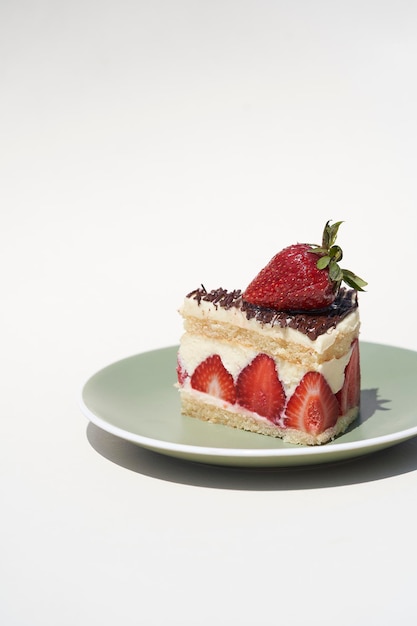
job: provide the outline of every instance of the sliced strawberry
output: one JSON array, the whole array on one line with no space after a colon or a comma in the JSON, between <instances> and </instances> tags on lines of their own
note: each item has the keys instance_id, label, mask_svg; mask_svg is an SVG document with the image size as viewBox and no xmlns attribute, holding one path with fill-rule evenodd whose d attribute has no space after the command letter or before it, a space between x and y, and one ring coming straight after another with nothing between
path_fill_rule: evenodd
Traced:
<instances>
[{"instance_id":1,"label":"sliced strawberry","mask_svg":"<svg viewBox=\"0 0 417 626\"><path fill-rule=\"evenodd\" d=\"M209 394L232 404L236 402L236 391L232 375L226 370L219 355L215 354L210 356L198 365L191 377L191 387L197 390Z\"/></svg>"},{"instance_id":2,"label":"sliced strawberry","mask_svg":"<svg viewBox=\"0 0 417 626\"><path fill-rule=\"evenodd\" d=\"M177 357L177 366L176 370L177 374L177 379L180 386L184 386L183 385L185 381L188 376L188 374L181 361L179 357Z\"/></svg>"},{"instance_id":3,"label":"sliced strawberry","mask_svg":"<svg viewBox=\"0 0 417 626\"><path fill-rule=\"evenodd\" d=\"M345 377L342 389L336 394L340 407L341 414L344 415L352 408L358 406L360 401L360 361L359 342L356 338L352 345L352 351L350 359L345 369Z\"/></svg>"},{"instance_id":4,"label":"sliced strawberry","mask_svg":"<svg viewBox=\"0 0 417 626\"><path fill-rule=\"evenodd\" d=\"M329 385L323 376L318 372L308 372L303 378L288 401L286 411L285 426L291 428L295 428L314 435L318 435L335 424L339 415L339 404Z\"/></svg>"},{"instance_id":5,"label":"sliced strawberry","mask_svg":"<svg viewBox=\"0 0 417 626\"><path fill-rule=\"evenodd\" d=\"M249 365L242 370L239 376L236 384L237 402L245 408L269 419L274 422L278 420L284 407L286 398L282 384L278 377L274 360L265 354L261 353L256 356Z\"/></svg>"}]
</instances>

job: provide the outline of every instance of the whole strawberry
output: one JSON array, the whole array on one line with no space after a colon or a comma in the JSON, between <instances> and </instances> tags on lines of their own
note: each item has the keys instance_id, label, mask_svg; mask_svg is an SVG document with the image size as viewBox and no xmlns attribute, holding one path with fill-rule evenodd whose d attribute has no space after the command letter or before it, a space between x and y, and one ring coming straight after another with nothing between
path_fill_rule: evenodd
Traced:
<instances>
[{"instance_id":1,"label":"whole strawberry","mask_svg":"<svg viewBox=\"0 0 417 626\"><path fill-rule=\"evenodd\" d=\"M321 246L302 243L291 245L274 256L249 285L243 294L243 299L252 304L284 311L310 311L324 309L331 305L337 294L342 280L355 290L362 291L366 282L348 270L341 269L338 263L342 259L343 253L341 248L335 244L338 230L342 222L337 222L332 225L328 221L324 228Z\"/></svg>"}]
</instances>

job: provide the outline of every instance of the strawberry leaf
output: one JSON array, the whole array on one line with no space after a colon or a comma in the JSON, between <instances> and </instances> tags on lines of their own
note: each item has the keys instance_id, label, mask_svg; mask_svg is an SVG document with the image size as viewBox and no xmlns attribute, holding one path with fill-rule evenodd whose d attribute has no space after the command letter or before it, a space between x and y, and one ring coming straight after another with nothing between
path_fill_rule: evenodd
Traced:
<instances>
[{"instance_id":1,"label":"strawberry leaf","mask_svg":"<svg viewBox=\"0 0 417 626\"><path fill-rule=\"evenodd\" d=\"M359 277L349 270L343 269L342 272L343 276L342 280L348 284L352 288L359 291L364 291L364 288L368 283Z\"/></svg>"},{"instance_id":2,"label":"strawberry leaf","mask_svg":"<svg viewBox=\"0 0 417 626\"><path fill-rule=\"evenodd\" d=\"M337 262L341 260L343 256L343 252L340 246L334 245L330 248L330 249L329 253L331 258L335 261Z\"/></svg>"},{"instance_id":3,"label":"strawberry leaf","mask_svg":"<svg viewBox=\"0 0 417 626\"><path fill-rule=\"evenodd\" d=\"M343 221L339 221L332 224L328 221L324 227L321 246L310 244L312 248L313 253L320 255L316 265L318 269L323 270L328 268L330 280L337 284L337 288L342 281L352 288L358 291L364 291L367 282L362 279L349 270L341 269L338 263L343 257L343 252L340 246L335 244L339 229Z\"/></svg>"},{"instance_id":4,"label":"strawberry leaf","mask_svg":"<svg viewBox=\"0 0 417 626\"><path fill-rule=\"evenodd\" d=\"M312 246L312 248L311 252L316 253L314 254L327 255L328 253L328 249L326 248L320 247L313 244L307 244Z\"/></svg>"},{"instance_id":5,"label":"strawberry leaf","mask_svg":"<svg viewBox=\"0 0 417 626\"><path fill-rule=\"evenodd\" d=\"M331 260L330 256L326 255L319 258L316 265L318 269L322 269L326 268L329 264Z\"/></svg>"},{"instance_id":6,"label":"strawberry leaf","mask_svg":"<svg viewBox=\"0 0 417 626\"><path fill-rule=\"evenodd\" d=\"M325 226L322 237L322 248L326 250L329 250L330 246L330 239L329 226L330 222L328 221Z\"/></svg>"},{"instance_id":7,"label":"strawberry leaf","mask_svg":"<svg viewBox=\"0 0 417 626\"><path fill-rule=\"evenodd\" d=\"M329 220L325 226L323 233L322 240L322 247L328 250L333 246L336 240L338 232L340 225L344 222L340 221L335 223L331 225Z\"/></svg>"},{"instance_id":8,"label":"strawberry leaf","mask_svg":"<svg viewBox=\"0 0 417 626\"><path fill-rule=\"evenodd\" d=\"M343 273L341 269L338 264L334 261L330 261L329 268L329 276L332 281L336 283L340 283L342 281L343 277Z\"/></svg>"}]
</instances>

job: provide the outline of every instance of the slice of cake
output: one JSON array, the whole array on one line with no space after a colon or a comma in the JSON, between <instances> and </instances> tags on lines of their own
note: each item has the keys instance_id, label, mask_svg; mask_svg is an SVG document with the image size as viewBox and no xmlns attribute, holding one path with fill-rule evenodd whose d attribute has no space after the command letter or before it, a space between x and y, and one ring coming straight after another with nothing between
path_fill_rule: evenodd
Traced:
<instances>
[{"instance_id":1,"label":"slice of cake","mask_svg":"<svg viewBox=\"0 0 417 626\"><path fill-rule=\"evenodd\" d=\"M362 291L366 283L351 272L338 267L343 251L334 244L341 221L331 225L327 222L324 230L322 245L296 244L278 253L256 277L242 294L241 290L230 291L220 288L208 292L203 286L186 295L180 312L184 319L185 332L180 341L177 370L182 413L200 419L283 439L290 443L312 445L325 443L342 433L358 415L360 398L359 319L357 291ZM341 287L342 279L350 288Z\"/></svg>"}]
</instances>

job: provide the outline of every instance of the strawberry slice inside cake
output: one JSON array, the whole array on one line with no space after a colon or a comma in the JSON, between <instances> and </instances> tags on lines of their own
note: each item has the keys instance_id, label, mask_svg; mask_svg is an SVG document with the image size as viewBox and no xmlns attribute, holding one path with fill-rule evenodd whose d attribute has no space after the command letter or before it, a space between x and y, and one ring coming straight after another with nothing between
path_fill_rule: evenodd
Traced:
<instances>
[{"instance_id":1,"label":"strawberry slice inside cake","mask_svg":"<svg viewBox=\"0 0 417 626\"><path fill-rule=\"evenodd\" d=\"M359 329L360 325L357 293L367 284L349 270L340 270L341 248L334 243L341 221L331 226L328 221L325 227L321 246L297 244L278 253L243 292L220 289L209 291L202 287L186 295L180 312L184 319L184 330L178 353L177 376L183 414L203 420L270 436L279 437L290 443L308 445L324 444L344 431L359 414L360 386ZM340 287L343 280L348 287Z\"/></svg>"},{"instance_id":2,"label":"strawberry slice inside cake","mask_svg":"<svg viewBox=\"0 0 417 626\"><path fill-rule=\"evenodd\" d=\"M285 403L285 393L277 372L274 360L268 355L261 353L256 356L239 374L236 384L236 394L238 404L248 410L266 418L273 422L277 422L281 416Z\"/></svg>"}]
</instances>

